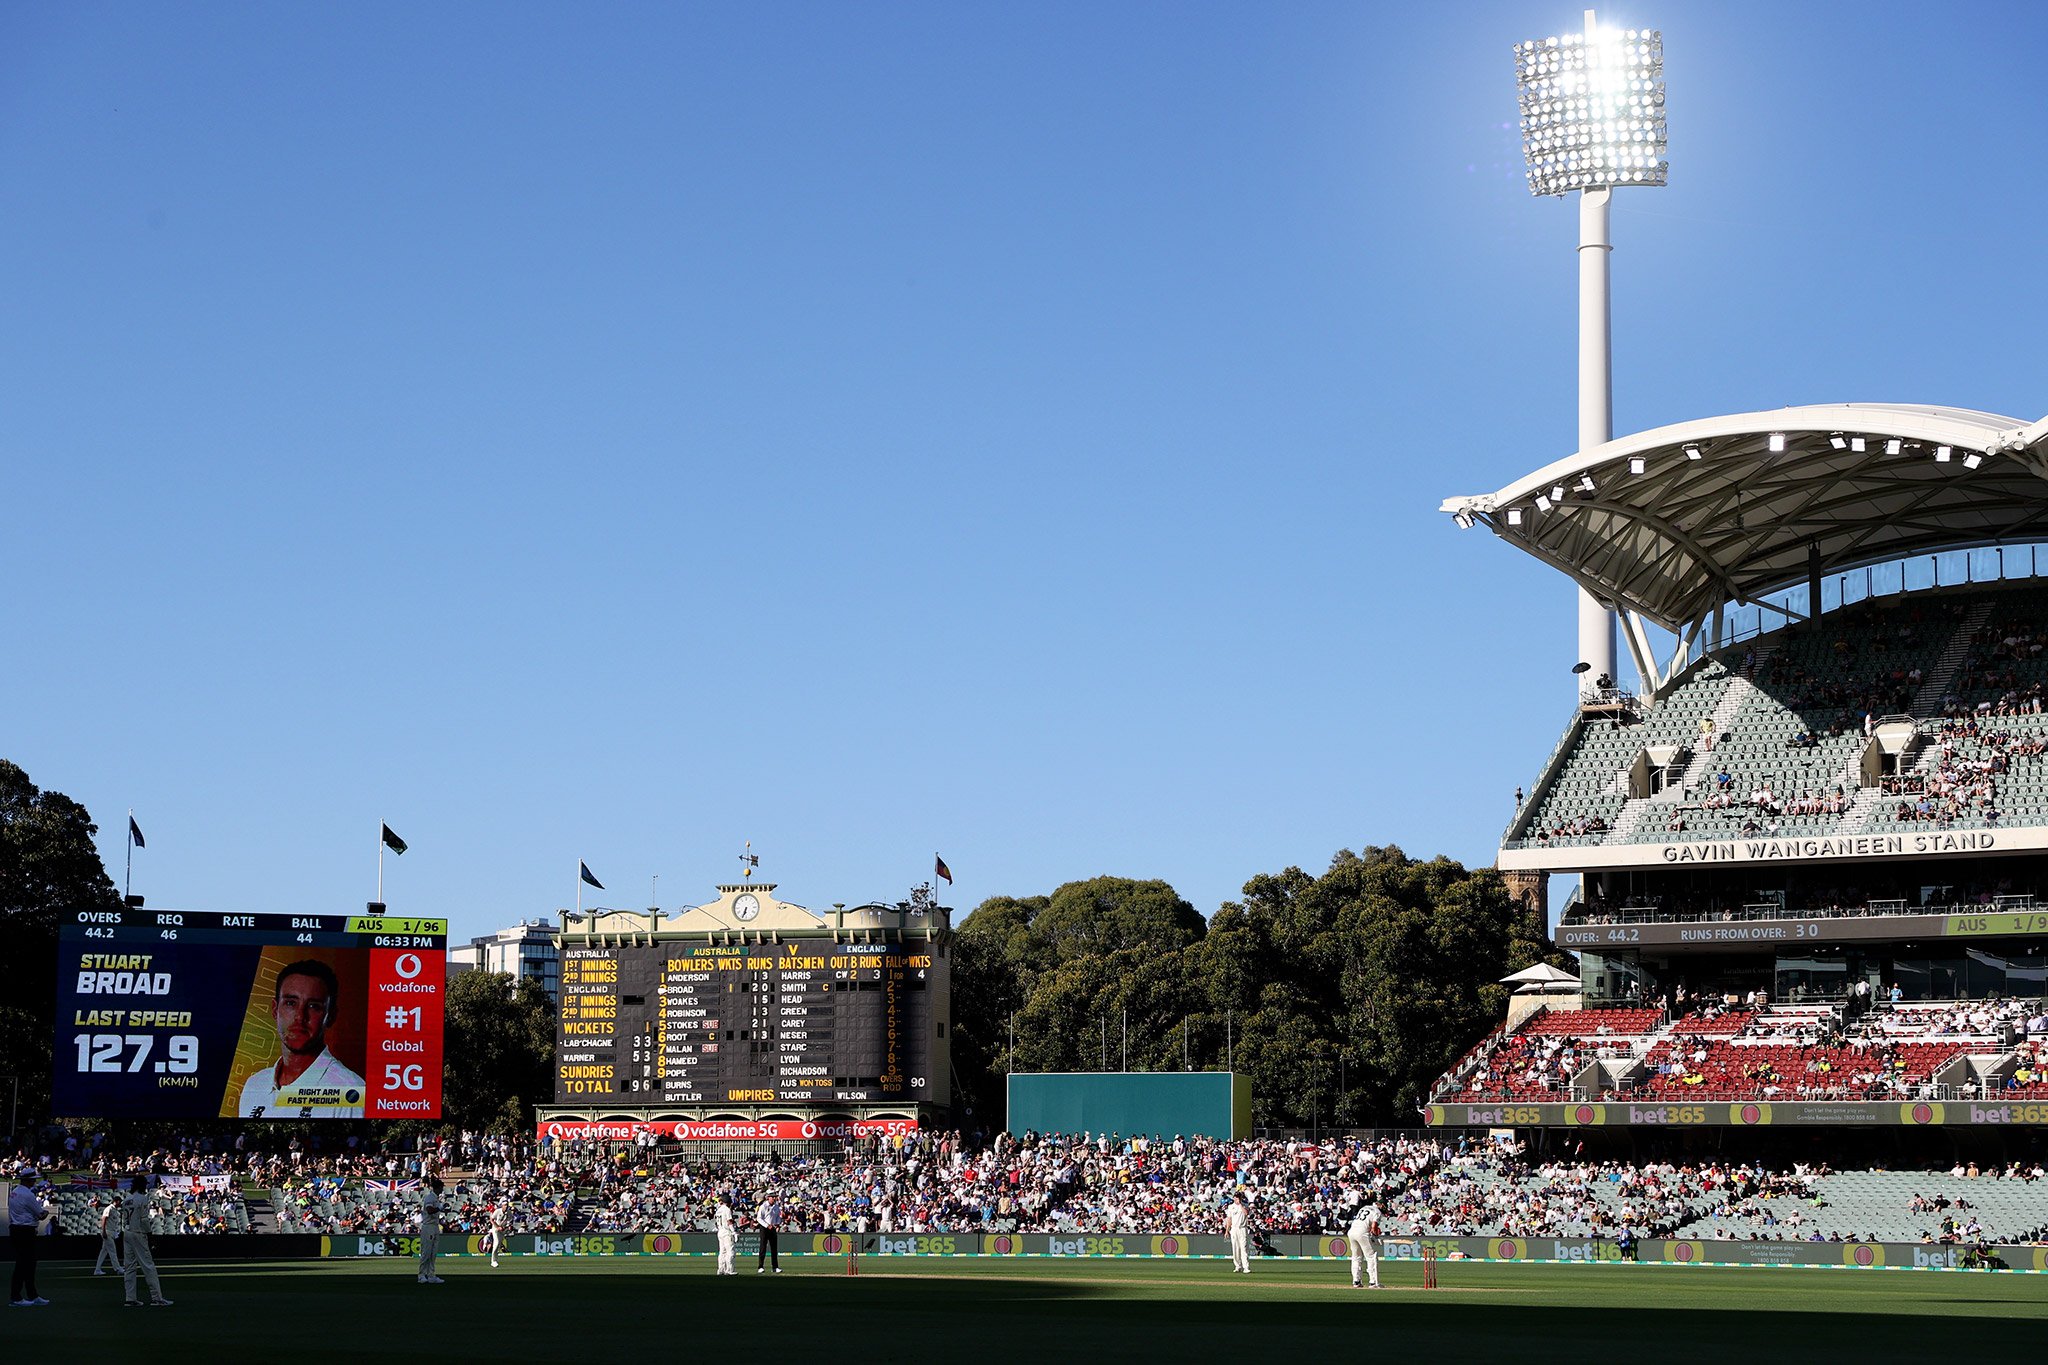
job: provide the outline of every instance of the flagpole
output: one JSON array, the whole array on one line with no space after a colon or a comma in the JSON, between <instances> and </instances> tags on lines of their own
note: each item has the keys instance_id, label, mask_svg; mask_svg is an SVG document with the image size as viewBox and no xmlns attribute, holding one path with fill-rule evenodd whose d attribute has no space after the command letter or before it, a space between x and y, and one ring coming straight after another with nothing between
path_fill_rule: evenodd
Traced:
<instances>
[{"instance_id":1,"label":"flagpole","mask_svg":"<svg viewBox=\"0 0 2048 1365\"><path fill-rule=\"evenodd\" d=\"M135 825L132 808L128 809L129 824L126 836L127 841L126 864L124 871L124 888L123 901L125 905L128 901L132 880L132 857Z\"/></svg>"},{"instance_id":2,"label":"flagpole","mask_svg":"<svg viewBox=\"0 0 2048 1365\"><path fill-rule=\"evenodd\" d=\"M579 858L579 867L576 879L576 910L578 918L582 917L581 904L582 869L584 865Z\"/></svg>"},{"instance_id":3,"label":"flagpole","mask_svg":"<svg viewBox=\"0 0 2048 1365\"><path fill-rule=\"evenodd\" d=\"M377 845L377 857L378 861L376 902L381 906L384 902L382 887L384 855L385 845L383 835L385 826L380 817L380 827Z\"/></svg>"}]
</instances>

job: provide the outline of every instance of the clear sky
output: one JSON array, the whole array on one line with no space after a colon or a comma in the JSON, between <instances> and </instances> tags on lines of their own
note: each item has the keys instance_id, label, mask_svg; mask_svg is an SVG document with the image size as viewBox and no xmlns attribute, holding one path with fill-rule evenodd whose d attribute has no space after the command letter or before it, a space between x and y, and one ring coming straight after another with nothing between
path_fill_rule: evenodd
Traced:
<instances>
[{"instance_id":1,"label":"clear sky","mask_svg":"<svg viewBox=\"0 0 2048 1365\"><path fill-rule=\"evenodd\" d=\"M380 817L412 844L387 866L386 900L476 934L569 904L582 857L623 907L706 901L752 839L765 878L812 907L900 896L944 854L957 907L1101 874L1164 878L1207 913L1253 876L1375 843L1482 864L1568 715L1576 643L1566 580L1435 510L1572 450L1576 208L1526 193L1514 120L1512 43L1581 26L1575 4L66 4L0 7L0 753L92 809L117 883L128 806L147 832L134 883L158 907L345 912L372 897ZM2043 332L2048 5L1655 1L1601 12L1666 35L1672 184L1616 196L1616 431L1800 402L1915 400L2038 418L2048 411Z\"/></svg>"}]
</instances>

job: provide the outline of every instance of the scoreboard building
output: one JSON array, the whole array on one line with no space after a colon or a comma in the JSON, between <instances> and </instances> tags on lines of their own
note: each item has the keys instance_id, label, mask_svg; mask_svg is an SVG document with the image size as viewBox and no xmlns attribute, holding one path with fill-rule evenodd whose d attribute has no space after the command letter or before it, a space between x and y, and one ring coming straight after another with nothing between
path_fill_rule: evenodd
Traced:
<instances>
[{"instance_id":1,"label":"scoreboard building","mask_svg":"<svg viewBox=\"0 0 2048 1365\"><path fill-rule=\"evenodd\" d=\"M818 912L776 898L774 884L743 882L720 886L716 900L675 912L599 912L581 920L566 918L558 936L561 953L555 1102L538 1113L542 1136L628 1138L638 1133L708 1141L821 1141L935 1123L950 1109L950 910L918 900L903 906L868 905Z\"/></svg>"}]
</instances>

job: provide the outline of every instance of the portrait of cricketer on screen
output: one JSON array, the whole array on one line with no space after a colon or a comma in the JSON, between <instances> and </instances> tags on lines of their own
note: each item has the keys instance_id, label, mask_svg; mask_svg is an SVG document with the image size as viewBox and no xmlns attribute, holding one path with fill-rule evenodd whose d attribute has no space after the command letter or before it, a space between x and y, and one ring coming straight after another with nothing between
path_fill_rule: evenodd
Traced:
<instances>
[{"instance_id":1,"label":"portrait of cricketer on screen","mask_svg":"<svg viewBox=\"0 0 2048 1365\"><path fill-rule=\"evenodd\" d=\"M266 1002L260 989L265 972L259 973L237 1058L239 1070L250 1053L258 1063L241 1085L237 1113L245 1118L362 1118L367 1088L364 1078L335 1055L331 1045L345 1006L360 1006L360 988L351 1002L333 965L317 957L303 957L278 965ZM264 967L290 950L266 947ZM266 1003L268 1008L260 1018L256 1011ZM360 1030L348 1030L359 1039Z\"/></svg>"}]
</instances>

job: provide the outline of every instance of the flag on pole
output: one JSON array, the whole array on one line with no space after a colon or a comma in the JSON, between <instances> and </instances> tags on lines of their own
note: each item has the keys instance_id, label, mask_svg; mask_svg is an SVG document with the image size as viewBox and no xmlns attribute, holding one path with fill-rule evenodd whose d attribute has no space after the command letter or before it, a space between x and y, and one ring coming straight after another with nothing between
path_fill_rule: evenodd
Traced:
<instances>
[{"instance_id":1,"label":"flag on pole","mask_svg":"<svg viewBox=\"0 0 2048 1365\"><path fill-rule=\"evenodd\" d=\"M135 818L131 812L128 818L128 825L130 839L134 847L146 847L146 842Z\"/></svg>"},{"instance_id":2,"label":"flag on pole","mask_svg":"<svg viewBox=\"0 0 2048 1365\"><path fill-rule=\"evenodd\" d=\"M391 849L396 855L402 855L407 851L408 845L388 825L380 823L382 845Z\"/></svg>"},{"instance_id":3,"label":"flag on pole","mask_svg":"<svg viewBox=\"0 0 2048 1365\"><path fill-rule=\"evenodd\" d=\"M934 874L945 881L950 886L953 882L953 878L949 868L942 858L935 854L935 863Z\"/></svg>"},{"instance_id":4,"label":"flag on pole","mask_svg":"<svg viewBox=\"0 0 2048 1365\"><path fill-rule=\"evenodd\" d=\"M605 889L602 883L598 880L585 863L579 860L580 881L598 889Z\"/></svg>"}]
</instances>

